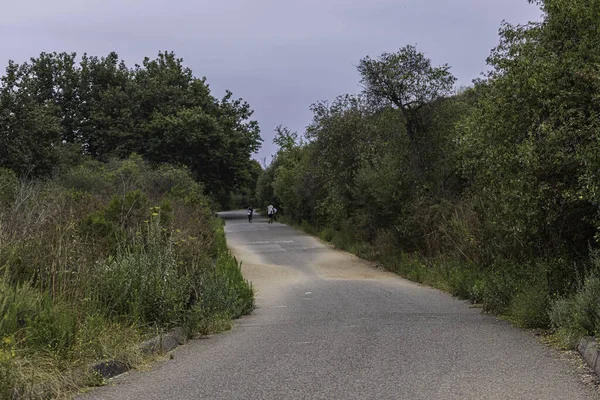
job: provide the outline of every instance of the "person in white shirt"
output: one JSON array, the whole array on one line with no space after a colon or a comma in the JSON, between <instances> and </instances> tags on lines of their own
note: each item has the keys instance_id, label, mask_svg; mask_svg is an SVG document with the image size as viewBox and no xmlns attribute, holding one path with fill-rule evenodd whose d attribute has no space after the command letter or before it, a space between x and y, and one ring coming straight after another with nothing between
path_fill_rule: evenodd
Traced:
<instances>
[{"instance_id":1,"label":"person in white shirt","mask_svg":"<svg viewBox=\"0 0 600 400\"><path fill-rule=\"evenodd\" d=\"M267 206L267 210L268 222L270 225L273 221L273 212L274 208L271 204Z\"/></svg>"}]
</instances>

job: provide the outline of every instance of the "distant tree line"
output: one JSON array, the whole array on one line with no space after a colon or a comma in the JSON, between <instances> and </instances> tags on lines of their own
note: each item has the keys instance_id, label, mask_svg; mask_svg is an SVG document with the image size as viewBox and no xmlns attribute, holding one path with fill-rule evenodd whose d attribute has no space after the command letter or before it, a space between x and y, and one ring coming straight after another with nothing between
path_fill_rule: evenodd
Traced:
<instances>
[{"instance_id":1,"label":"distant tree line","mask_svg":"<svg viewBox=\"0 0 600 400\"><path fill-rule=\"evenodd\" d=\"M261 141L257 122L250 119L253 113L248 103L234 97L229 91L221 100L213 96L205 79L196 78L173 53L161 52L155 60L145 58L142 64L129 68L114 52L103 58L84 54L80 59L75 53L45 53L22 64L10 62L0 82L0 166L28 176L49 176L61 169L81 162L82 158L91 158L102 161L127 158L132 153L139 154L152 163L169 163L187 167L213 197L225 204L230 192L256 180L258 164L250 160L250 155L258 149Z\"/></svg>"},{"instance_id":2,"label":"distant tree line","mask_svg":"<svg viewBox=\"0 0 600 400\"><path fill-rule=\"evenodd\" d=\"M455 80L448 65L434 66L415 46L406 46L395 52L361 59L358 65L363 91L358 95L343 95L330 102L318 102L312 106L313 120L302 138L283 127L277 129L278 152L257 183L259 202L274 201L288 218L316 229L322 236L366 256L385 260L394 268L408 253L420 258L419 266L404 273L422 281L446 259L438 277L442 286L480 303L492 311L508 312L528 326L549 326L549 305L581 289L583 277L600 266L596 253L600 239L600 58L600 2L585 0L529 1L541 7L544 20L523 25L502 24L499 44L487 59L491 71L471 87L454 91ZM597 295L591 306L577 312L592 321L576 328L589 333L600 331L600 302ZM554 327L563 327L559 317L554 315Z\"/></svg>"}]
</instances>

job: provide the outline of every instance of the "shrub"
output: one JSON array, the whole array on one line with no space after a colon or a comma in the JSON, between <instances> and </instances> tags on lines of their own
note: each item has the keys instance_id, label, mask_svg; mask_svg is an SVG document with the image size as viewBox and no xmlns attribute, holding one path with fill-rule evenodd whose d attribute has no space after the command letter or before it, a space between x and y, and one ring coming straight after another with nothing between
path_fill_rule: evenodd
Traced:
<instances>
[{"instance_id":1,"label":"shrub","mask_svg":"<svg viewBox=\"0 0 600 400\"><path fill-rule=\"evenodd\" d=\"M107 175L101 163L94 161L89 161L85 163L74 167L70 169L56 178L57 182L62 186L68 189L101 195L107 195L114 190L114 183Z\"/></svg>"},{"instance_id":2,"label":"shrub","mask_svg":"<svg viewBox=\"0 0 600 400\"><path fill-rule=\"evenodd\" d=\"M90 361L109 358L131 365L139 364L141 357L138 346L141 336L164 330L175 324L183 324L190 335L226 329L233 318L249 312L254 306L254 293L250 284L244 280L238 262L228 253L222 223L214 218L201 186L193 181L188 172L171 167L152 168L136 156L124 161L112 161L106 164L87 162L52 180L16 182L14 174L0 171L0 187L4 179L15 184L11 201L2 202L2 187L0 194L0 398L56 398L83 386L99 384L98 378L85 372Z\"/></svg>"},{"instance_id":3,"label":"shrub","mask_svg":"<svg viewBox=\"0 0 600 400\"><path fill-rule=\"evenodd\" d=\"M107 219L119 224L125 228L138 226L147 216L149 201L147 196L139 189L128 192L123 196L119 195L114 195L104 210L104 215Z\"/></svg>"},{"instance_id":4,"label":"shrub","mask_svg":"<svg viewBox=\"0 0 600 400\"><path fill-rule=\"evenodd\" d=\"M250 313L254 308L254 291L251 284L242 276L240 263L227 251L222 223L220 223L218 229L216 230L217 242L219 246L217 259L213 265L213 269L208 270L206 274L203 278L203 283L201 289L201 295L199 303L204 310L213 310L217 314L227 313L232 319Z\"/></svg>"},{"instance_id":5,"label":"shrub","mask_svg":"<svg viewBox=\"0 0 600 400\"><path fill-rule=\"evenodd\" d=\"M102 303L102 307L107 310L113 315L152 324L169 325L181 321L183 311L189 299L191 288L187 277L178 273L177 263L171 247L167 245L161 245L162 232L158 217L148 223L144 246L137 246L132 249L125 249L102 265L98 271L96 285L98 292L98 297Z\"/></svg>"},{"instance_id":6,"label":"shrub","mask_svg":"<svg viewBox=\"0 0 600 400\"><path fill-rule=\"evenodd\" d=\"M550 323L548 312L550 301L547 285L542 281L537 282L533 281L530 285L526 286L519 290L511 300L507 313L513 322L522 327L527 328L547 328Z\"/></svg>"},{"instance_id":7,"label":"shrub","mask_svg":"<svg viewBox=\"0 0 600 400\"><path fill-rule=\"evenodd\" d=\"M3 315L0 319L0 339L10 337L20 330L25 324L28 319L37 314L41 301L42 295L28 284L11 285L6 279L0 278L0 315Z\"/></svg>"},{"instance_id":8,"label":"shrub","mask_svg":"<svg viewBox=\"0 0 600 400\"><path fill-rule=\"evenodd\" d=\"M0 168L0 203L11 204L15 199L15 194L18 184L18 179L16 175L12 170L4 168Z\"/></svg>"},{"instance_id":9,"label":"shrub","mask_svg":"<svg viewBox=\"0 0 600 400\"><path fill-rule=\"evenodd\" d=\"M332 227L326 227L320 232L319 237L323 240L327 242L331 242L333 239L335 233Z\"/></svg>"},{"instance_id":10,"label":"shrub","mask_svg":"<svg viewBox=\"0 0 600 400\"><path fill-rule=\"evenodd\" d=\"M239 264L235 258L227 252L223 252L217 259L214 270L208 273L205 277L202 287L200 302L202 309L210 311L214 314L226 314L231 318L235 318L250 313L254 307L254 296L253 289L250 283L243 278Z\"/></svg>"},{"instance_id":11,"label":"shrub","mask_svg":"<svg viewBox=\"0 0 600 400\"><path fill-rule=\"evenodd\" d=\"M575 294L555 300L552 304L550 310L550 318L552 326L556 330L564 345L571 347L575 345L575 340L584 335L598 335L600 331L600 273L595 271L586 278L579 289Z\"/></svg>"},{"instance_id":12,"label":"shrub","mask_svg":"<svg viewBox=\"0 0 600 400\"><path fill-rule=\"evenodd\" d=\"M441 262L448 268L447 281L450 293L456 296L464 299L468 299L475 303L480 299L474 292L481 273L479 269L475 266L464 262L452 262L452 260L442 260Z\"/></svg>"},{"instance_id":13,"label":"shrub","mask_svg":"<svg viewBox=\"0 0 600 400\"><path fill-rule=\"evenodd\" d=\"M518 263L503 259L495 260L494 264L484 270L482 277L481 293L483 309L494 314L502 314L506 313L514 296L520 291L522 287L526 286L531 278L528 266Z\"/></svg>"}]
</instances>

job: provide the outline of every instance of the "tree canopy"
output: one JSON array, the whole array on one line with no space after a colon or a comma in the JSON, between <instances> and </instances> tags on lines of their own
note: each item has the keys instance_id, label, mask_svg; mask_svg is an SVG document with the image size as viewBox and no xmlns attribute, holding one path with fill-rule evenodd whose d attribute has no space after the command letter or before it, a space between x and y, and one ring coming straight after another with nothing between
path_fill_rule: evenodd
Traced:
<instances>
[{"instance_id":1,"label":"tree canopy","mask_svg":"<svg viewBox=\"0 0 600 400\"><path fill-rule=\"evenodd\" d=\"M22 64L10 62L0 83L0 166L37 175L49 175L64 159L86 156L105 161L111 158L124 158L133 153L138 153L151 162L186 165L198 180L203 182L208 191L218 197L223 197L230 190L243 182L250 164L250 155L259 148L261 140L257 121L251 120L252 112L248 103L228 92L220 99L213 97L205 78L197 78L172 52L161 52L156 59L145 58L141 64L130 68L114 53L101 57L84 55L78 60L76 53L45 53Z\"/></svg>"}]
</instances>

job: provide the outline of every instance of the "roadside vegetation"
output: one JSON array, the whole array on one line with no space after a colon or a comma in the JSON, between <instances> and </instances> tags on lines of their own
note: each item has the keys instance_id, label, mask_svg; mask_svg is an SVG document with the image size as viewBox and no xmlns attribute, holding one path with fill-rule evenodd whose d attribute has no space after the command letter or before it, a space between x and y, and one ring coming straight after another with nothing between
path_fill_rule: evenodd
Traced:
<instances>
[{"instance_id":1,"label":"roadside vegetation","mask_svg":"<svg viewBox=\"0 0 600 400\"><path fill-rule=\"evenodd\" d=\"M547 329L560 347L573 347L582 335L598 335L600 329L600 160L600 47L599 2L584 0L536 0L544 15L543 22L515 26L505 22L500 29L500 42L488 57L489 72L470 87L457 90L449 65L434 66L416 47L408 45L395 52L361 59L357 65L363 92L357 95L343 95L330 102L317 102L311 107L315 117L302 136L279 126L274 141L280 148L268 169L258 178L257 196L261 205L271 202L292 222L343 249L373 260L411 280L438 287L483 306L484 310L507 317L521 327Z\"/></svg>"},{"instance_id":2,"label":"roadside vegetation","mask_svg":"<svg viewBox=\"0 0 600 400\"><path fill-rule=\"evenodd\" d=\"M246 187L259 172L249 155L261 144L256 123L248 119L252 112L242 100L232 100L229 92L222 101L212 97L204 80L195 79L173 54L160 54L158 59L129 70L113 53L106 58L84 57L77 66L73 54L45 54L22 65L10 64L0 86L0 399L68 398L83 387L103 384L101 377L90 371L91 363L110 359L135 367L146 362L138 347L143 340L179 325L189 338L228 329L232 319L251 312L254 306L254 290L241 274L239 264L227 250L222 222L213 216L215 211L254 193Z\"/></svg>"},{"instance_id":3,"label":"roadside vegetation","mask_svg":"<svg viewBox=\"0 0 600 400\"><path fill-rule=\"evenodd\" d=\"M226 329L231 319L250 312L254 304L252 287L243 279L238 263L228 252L221 223L214 218L202 189L187 170L165 165L153 169L139 157L133 156L127 160L104 163L90 161L48 181L19 181L11 170L0 170L3 178L0 235L0 262L2 266L0 281L0 397L9 399L46 398L65 396L83 386L101 384L102 380L87 369L95 361L112 359L135 367L144 361L138 347L144 337L151 336L175 326L182 326L189 337Z\"/></svg>"}]
</instances>

